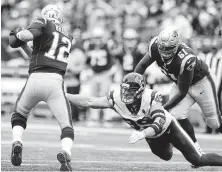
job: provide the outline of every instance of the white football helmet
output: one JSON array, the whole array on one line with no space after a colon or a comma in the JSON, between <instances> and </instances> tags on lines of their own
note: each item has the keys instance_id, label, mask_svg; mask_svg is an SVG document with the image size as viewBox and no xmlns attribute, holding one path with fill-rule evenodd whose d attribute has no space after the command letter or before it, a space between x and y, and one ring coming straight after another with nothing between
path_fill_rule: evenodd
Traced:
<instances>
[{"instance_id":1,"label":"white football helmet","mask_svg":"<svg viewBox=\"0 0 222 172\"><path fill-rule=\"evenodd\" d=\"M48 5L44 7L41 12L42 17L48 20L52 20L56 22L57 23L62 23L63 21L62 12L60 8L56 5Z\"/></svg>"},{"instance_id":2,"label":"white football helmet","mask_svg":"<svg viewBox=\"0 0 222 172\"><path fill-rule=\"evenodd\" d=\"M167 63L171 61L176 53L178 49L180 42L179 34L179 30L176 28L168 28L161 31L158 36L157 43L159 52L163 60Z\"/></svg>"},{"instance_id":3,"label":"white football helmet","mask_svg":"<svg viewBox=\"0 0 222 172\"><path fill-rule=\"evenodd\" d=\"M139 41L139 36L136 30L132 29L133 28L129 28L125 30L123 34L123 40L124 46L128 47L129 48L133 48L135 49Z\"/></svg>"},{"instance_id":4,"label":"white football helmet","mask_svg":"<svg viewBox=\"0 0 222 172\"><path fill-rule=\"evenodd\" d=\"M90 37L91 42L96 44L99 45L100 45L104 42L105 36L106 33L104 28L100 27L96 27L92 29L91 34L91 39Z\"/></svg>"}]
</instances>

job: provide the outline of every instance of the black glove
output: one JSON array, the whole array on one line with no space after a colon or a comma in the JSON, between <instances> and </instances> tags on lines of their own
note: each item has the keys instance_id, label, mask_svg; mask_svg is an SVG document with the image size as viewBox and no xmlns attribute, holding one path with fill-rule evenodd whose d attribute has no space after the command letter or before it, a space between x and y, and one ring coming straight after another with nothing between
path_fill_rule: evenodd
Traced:
<instances>
[{"instance_id":1,"label":"black glove","mask_svg":"<svg viewBox=\"0 0 222 172\"><path fill-rule=\"evenodd\" d=\"M24 45L26 42L23 41L17 38L17 36L16 36L18 32L21 32L19 31L23 30L21 26L17 27L15 29L11 30L10 34L9 35L9 45L13 48L17 48Z\"/></svg>"}]
</instances>

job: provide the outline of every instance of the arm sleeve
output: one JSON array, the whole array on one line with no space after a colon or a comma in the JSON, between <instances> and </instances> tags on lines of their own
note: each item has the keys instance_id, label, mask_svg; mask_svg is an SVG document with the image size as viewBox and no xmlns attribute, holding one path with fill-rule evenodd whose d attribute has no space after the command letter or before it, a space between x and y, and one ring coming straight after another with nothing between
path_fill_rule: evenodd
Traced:
<instances>
[{"instance_id":1,"label":"arm sleeve","mask_svg":"<svg viewBox=\"0 0 222 172\"><path fill-rule=\"evenodd\" d=\"M109 91L107 95L107 99L112 106L114 106L115 102L114 100L114 96L113 93L114 95L114 90L110 90L112 91Z\"/></svg>"},{"instance_id":2,"label":"arm sleeve","mask_svg":"<svg viewBox=\"0 0 222 172\"><path fill-rule=\"evenodd\" d=\"M30 25L27 30L28 30L33 34L34 38L41 36L43 27L46 25L46 20L42 18L38 18L38 19L33 20L31 24Z\"/></svg>"},{"instance_id":3,"label":"arm sleeve","mask_svg":"<svg viewBox=\"0 0 222 172\"><path fill-rule=\"evenodd\" d=\"M149 46L148 51L145 55L140 61L135 68L134 72L141 73L139 74L144 74L145 71L147 67L148 67L154 62L154 58L152 58L151 50L152 46L156 39L156 38L157 37L153 38L150 42Z\"/></svg>"},{"instance_id":4,"label":"arm sleeve","mask_svg":"<svg viewBox=\"0 0 222 172\"><path fill-rule=\"evenodd\" d=\"M186 95L192 82L194 73L194 69L196 62L196 58L197 57L193 56L186 59L186 56L181 65L180 74L178 80L179 93L178 93L172 97L172 99L165 104L164 107L167 111L168 110L176 106Z\"/></svg>"},{"instance_id":5,"label":"arm sleeve","mask_svg":"<svg viewBox=\"0 0 222 172\"><path fill-rule=\"evenodd\" d=\"M152 116L153 122L150 126L151 127L155 130L156 134L156 135L162 132L163 126L166 120L166 118L163 106L162 105L162 98L161 94L157 92L152 92L155 93L154 97L151 104L150 113L151 118Z\"/></svg>"}]
</instances>

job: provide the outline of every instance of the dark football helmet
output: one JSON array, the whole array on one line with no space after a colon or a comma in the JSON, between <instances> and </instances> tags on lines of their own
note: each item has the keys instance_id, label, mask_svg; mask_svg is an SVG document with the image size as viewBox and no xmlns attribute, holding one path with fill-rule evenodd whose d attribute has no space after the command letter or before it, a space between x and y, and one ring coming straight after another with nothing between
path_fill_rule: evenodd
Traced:
<instances>
[{"instance_id":1,"label":"dark football helmet","mask_svg":"<svg viewBox=\"0 0 222 172\"><path fill-rule=\"evenodd\" d=\"M126 104L130 104L134 102L136 100L141 98L146 84L145 80L143 76L137 73L132 72L124 76L121 86L121 90L120 93L121 97L121 101L125 103Z\"/></svg>"}]
</instances>

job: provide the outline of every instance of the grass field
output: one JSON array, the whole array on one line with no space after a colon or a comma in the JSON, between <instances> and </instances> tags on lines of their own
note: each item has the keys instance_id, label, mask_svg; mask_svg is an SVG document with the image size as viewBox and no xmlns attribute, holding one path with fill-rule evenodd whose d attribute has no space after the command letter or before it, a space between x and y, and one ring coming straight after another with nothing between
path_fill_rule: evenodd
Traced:
<instances>
[{"instance_id":1,"label":"grass field","mask_svg":"<svg viewBox=\"0 0 222 172\"><path fill-rule=\"evenodd\" d=\"M128 172L131 171L222 171L222 167L203 167L195 169L185 160L181 153L174 149L174 157L169 161L164 161L153 155L145 141L141 141L136 144L132 145L128 143L128 138L132 130L131 129L113 128L106 129L102 128L87 128L80 124L75 125L75 142L72 151L72 163L73 171L122 171ZM60 148L60 130L56 121L57 120L41 119L33 118L29 119L27 129L24 134L23 141L23 162L21 166L15 167L10 163L11 145L11 132L10 117L2 117L1 136L1 171L59 171L59 163L57 162L56 155ZM222 155L222 135L211 135L197 134L200 144L205 152L216 152Z\"/></svg>"}]
</instances>

